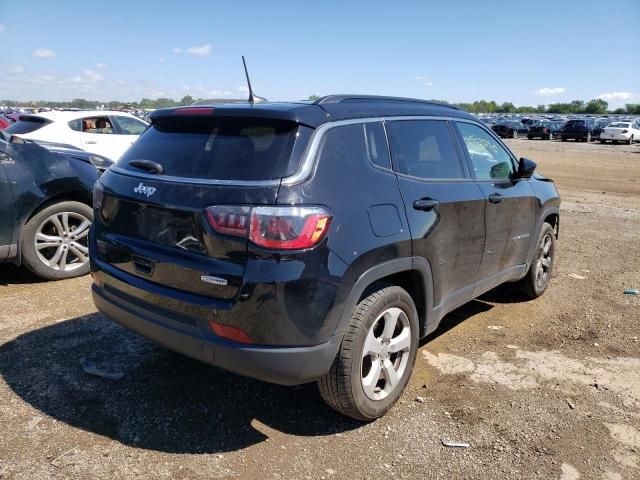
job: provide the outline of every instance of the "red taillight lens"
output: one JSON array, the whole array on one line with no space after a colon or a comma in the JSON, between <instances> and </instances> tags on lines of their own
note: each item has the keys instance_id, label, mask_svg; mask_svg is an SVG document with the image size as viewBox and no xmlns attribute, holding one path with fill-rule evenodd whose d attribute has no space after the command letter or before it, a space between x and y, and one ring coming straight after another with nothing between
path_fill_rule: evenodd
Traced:
<instances>
[{"instance_id":1,"label":"red taillight lens","mask_svg":"<svg viewBox=\"0 0 640 480\"><path fill-rule=\"evenodd\" d=\"M213 229L220 233L237 236L248 237L251 210L250 207L236 206L214 206L206 209L206 214Z\"/></svg>"},{"instance_id":2,"label":"red taillight lens","mask_svg":"<svg viewBox=\"0 0 640 480\"><path fill-rule=\"evenodd\" d=\"M549 129L548 128L544 128L544 132L545 134L549 133Z\"/></svg>"},{"instance_id":3,"label":"red taillight lens","mask_svg":"<svg viewBox=\"0 0 640 480\"><path fill-rule=\"evenodd\" d=\"M323 208L319 207L271 207L263 206L251 208L244 206L213 206L206 209L206 215L213 229L220 233L248 238L252 243L263 248L291 250L311 248L316 245L324 238L329 227L332 215Z\"/></svg>"},{"instance_id":4,"label":"red taillight lens","mask_svg":"<svg viewBox=\"0 0 640 480\"><path fill-rule=\"evenodd\" d=\"M208 115L214 113L214 108L210 107L185 107L181 108L177 108L171 113L174 115Z\"/></svg>"},{"instance_id":5,"label":"red taillight lens","mask_svg":"<svg viewBox=\"0 0 640 480\"><path fill-rule=\"evenodd\" d=\"M210 319L209 324L211 328L217 336L225 338L236 342L243 343L254 343L250 336L243 330L239 328L218 323Z\"/></svg>"}]
</instances>

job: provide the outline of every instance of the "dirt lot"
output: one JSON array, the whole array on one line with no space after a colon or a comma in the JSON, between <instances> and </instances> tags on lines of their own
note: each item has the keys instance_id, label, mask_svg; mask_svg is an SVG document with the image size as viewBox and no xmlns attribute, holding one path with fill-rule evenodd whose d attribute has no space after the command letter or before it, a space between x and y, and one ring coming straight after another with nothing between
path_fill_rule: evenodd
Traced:
<instances>
[{"instance_id":1,"label":"dirt lot","mask_svg":"<svg viewBox=\"0 0 640 480\"><path fill-rule=\"evenodd\" d=\"M0 265L0 478L336 478L563 479L639 479L640 467L640 296L623 295L624 288L640 288L640 145L627 146L516 140L508 142L517 154L537 160L541 172L555 179L563 198L558 261L549 291L537 301L521 302L511 289L502 287L450 314L435 334L422 344L411 383L402 400L385 418L364 427L332 413L320 401L313 386L290 388L275 386L225 373L168 352L117 326L96 312L89 295L89 277L61 282L41 282L21 270ZM122 380L106 380L85 374L79 363L83 358L126 374ZM444 448L441 438L469 442L467 449Z\"/></svg>"}]
</instances>

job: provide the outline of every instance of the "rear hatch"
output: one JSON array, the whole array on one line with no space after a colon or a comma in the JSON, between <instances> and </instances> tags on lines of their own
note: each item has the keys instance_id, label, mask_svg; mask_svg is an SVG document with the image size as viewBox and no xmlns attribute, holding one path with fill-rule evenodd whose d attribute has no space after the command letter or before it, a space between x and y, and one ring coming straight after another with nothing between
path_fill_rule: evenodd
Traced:
<instances>
[{"instance_id":1,"label":"rear hatch","mask_svg":"<svg viewBox=\"0 0 640 480\"><path fill-rule=\"evenodd\" d=\"M604 127L604 132L609 135L619 135L624 133L628 133L630 125L631 124L625 123L613 123L605 128Z\"/></svg>"},{"instance_id":2,"label":"rear hatch","mask_svg":"<svg viewBox=\"0 0 640 480\"><path fill-rule=\"evenodd\" d=\"M20 115L18 120L7 128L6 127L5 132L15 135L28 135L40 129L48 124L52 123L52 120L36 115Z\"/></svg>"},{"instance_id":3,"label":"rear hatch","mask_svg":"<svg viewBox=\"0 0 640 480\"><path fill-rule=\"evenodd\" d=\"M587 131L587 125L585 120L569 120L565 125L563 131L566 133L581 133Z\"/></svg>"},{"instance_id":4,"label":"rear hatch","mask_svg":"<svg viewBox=\"0 0 640 480\"><path fill-rule=\"evenodd\" d=\"M247 218L225 209L227 205L275 205L281 177L294 174L312 129L290 120L249 117L228 117L202 114L197 107L154 118L152 125L110 170L100 180L102 191L96 195L95 243L97 259L131 275L185 292L226 300L234 299L241 284L248 256L246 238L232 234L230 228L240 227ZM214 230L206 210L212 206L228 227Z\"/></svg>"}]
</instances>

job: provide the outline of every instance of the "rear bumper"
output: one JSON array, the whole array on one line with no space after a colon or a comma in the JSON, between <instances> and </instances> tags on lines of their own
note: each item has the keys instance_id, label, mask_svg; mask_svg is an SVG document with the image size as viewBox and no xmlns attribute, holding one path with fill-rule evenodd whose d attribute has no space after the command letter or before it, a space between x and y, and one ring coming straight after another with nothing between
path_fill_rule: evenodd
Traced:
<instances>
[{"instance_id":1,"label":"rear bumper","mask_svg":"<svg viewBox=\"0 0 640 480\"><path fill-rule=\"evenodd\" d=\"M127 328L158 343L169 349L214 366L242 375L273 383L285 385L294 385L306 383L317 379L329 370L340 346L341 336L333 336L329 341L319 345L298 347L281 347L253 346L224 340L212 335L206 335L195 325L191 326L183 320L177 320L167 312L159 308L145 308L140 306L139 302L129 301L125 295L118 295L94 283L92 287L93 300L97 308L108 317Z\"/></svg>"},{"instance_id":2,"label":"rear bumper","mask_svg":"<svg viewBox=\"0 0 640 480\"><path fill-rule=\"evenodd\" d=\"M630 138L631 135L616 134L614 135L603 133L598 137L602 140L615 141L628 142Z\"/></svg>"},{"instance_id":3,"label":"rear bumper","mask_svg":"<svg viewBox=\"0 0 640 480\"><path fill-rule=\"evenodd\" d=\"M585 139L589 136L588 135L589 132L584 131L586 132L574 132L568 133L564 132L560 135L564 138L571 139Z\"/></svg>"}]
</instances>

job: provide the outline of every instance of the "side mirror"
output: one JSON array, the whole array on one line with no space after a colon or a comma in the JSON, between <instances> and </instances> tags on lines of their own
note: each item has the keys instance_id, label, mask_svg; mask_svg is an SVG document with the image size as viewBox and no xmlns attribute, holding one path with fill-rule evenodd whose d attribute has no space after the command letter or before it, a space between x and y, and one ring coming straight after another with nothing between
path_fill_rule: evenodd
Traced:
<instances>
[{"instance_id":1,"label":"side mirror","mask_svg":"<svg viewBox=\"0 0 640 480\"><path fill-rule=\"evenodd\" d=\"M516 174L516 178L530 178L533 174L537 166L535 162L529 159L523 157L519 159L518 166L518 170Z\"/></svg>"}]
</instances>

